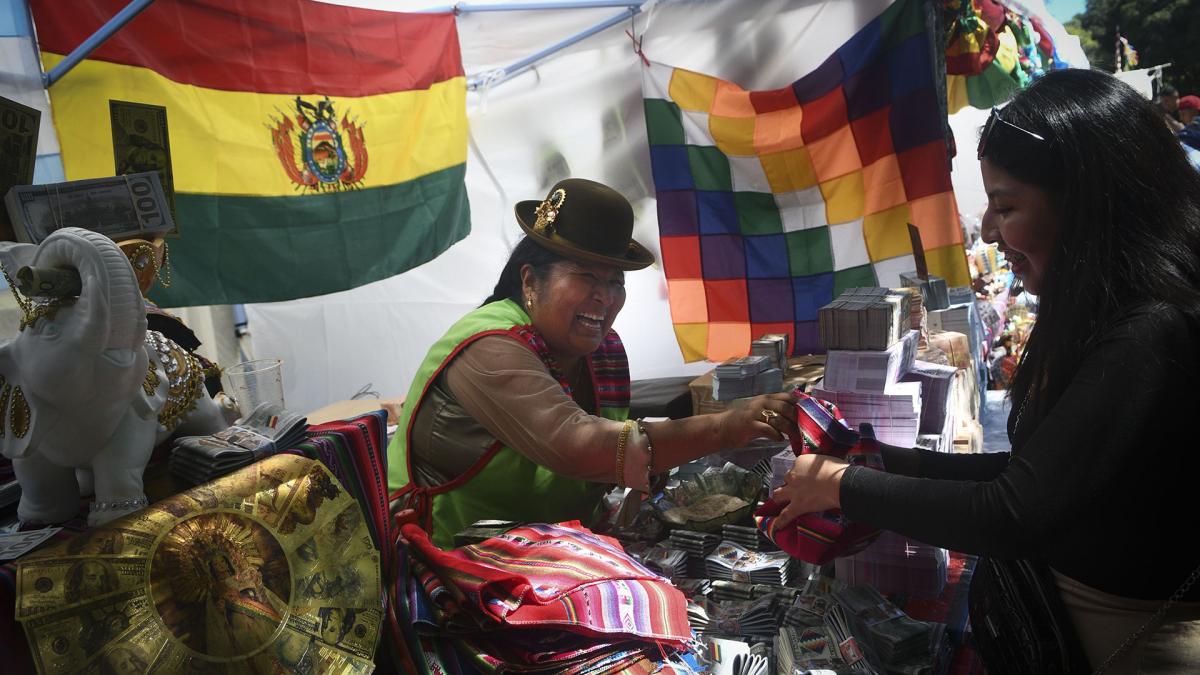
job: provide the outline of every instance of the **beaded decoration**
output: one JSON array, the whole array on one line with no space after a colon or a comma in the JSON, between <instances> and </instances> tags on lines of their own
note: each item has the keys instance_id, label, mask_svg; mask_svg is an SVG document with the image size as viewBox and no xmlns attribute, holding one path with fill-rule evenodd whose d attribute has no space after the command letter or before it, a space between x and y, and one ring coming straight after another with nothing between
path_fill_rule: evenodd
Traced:
<instances>
[{"instance_id":1,"label":"beaded decoration","mask_svg":"<svg viewBox=\"0 0 1200 675\"><path fill-rule=\"evenodd\" d=\"M17 438L24 438L29 431L31 420L31 411L20 386L13 387L11 404L9 414L9 420L13 435Z\"/></svg>"},{"instance_id":2,"label":"beaded decoration","mask_svg":"<svg viewBox=\"0 0 1200 675\"><path fill-rule=\"evenodd\" d=\"M102 502L101 501L93 502L90 507L90 512L93 513L111 510L136 510L148 506L148 500L145 496L139 498Z\"/></svg>"},{"instance_id":3,"label":"beaded decoration","mask_svg":"<svg viewBox=\"0 0 1200 675\"><path fill-rule=\"evenodd\" d=\"M169 431L174 431L184 416L194 408L203 390L204 375L203 368L196 357L157 331L146 331L146 341L162 367L169 386L167 396L167 400L158 417L159 423ZM151 378L148 371L147 381Z\"/></svg>"},{"instance_id":4,"label":"beaded decoration","mask_svg":"<svg viewBox=\"0 0 1200 675\"><path fill-rule=\"evenodd\" d=\"M148 360L148 370L143 382L143 389L148 397L154 395L158 385L161 381L157 373L155 359L152 358Z\"/></svg>"}]
</instances>

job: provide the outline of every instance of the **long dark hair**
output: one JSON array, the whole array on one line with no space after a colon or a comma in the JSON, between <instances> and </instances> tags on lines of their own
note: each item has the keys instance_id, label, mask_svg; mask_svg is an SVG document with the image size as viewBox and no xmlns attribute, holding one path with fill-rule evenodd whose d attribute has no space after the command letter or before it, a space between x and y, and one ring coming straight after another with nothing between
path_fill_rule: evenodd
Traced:
<instances>
[{"instance_id":1,"label":"long dark hair","mask_svg":"<svg viewBox=\"0 0 1200 675\"><path fill-rule=\"evenodd\" d=\"M528 264L532 266L535 280L540 283L547 275L551 266L555 263L567 260L566 258L543 247L526 234L513 250L501 273L492 293L480 306L508 298L520 305L524 304L522 279L520 272L524 265Z\"/></svg>"},{"instance_id":2,"label":"long dark hair","mask_svg":"<svg viewBox=\"0 0 1200 675\"><path fill-rule=\"evenodd\" d=\"M1061 221L1057 242L1040 288L1038 317L1009 391L1016 407L1024 409L1023 429L1032 429L1064 391L1079 368L1090 339L1104 330L1121 311L1139 303L1175 307L1186 313L1193 327L1200 325L1200 173L1190 163L1180 145L1152 104L1123 82L1102 72L1071 69L1049 73L1024 90L1002 111L1003 119L1046 138L1042 143L1012 129L986 146L985 158L1016 179L1045 189L1059 210Z\"/></svg>"}]
</instances>

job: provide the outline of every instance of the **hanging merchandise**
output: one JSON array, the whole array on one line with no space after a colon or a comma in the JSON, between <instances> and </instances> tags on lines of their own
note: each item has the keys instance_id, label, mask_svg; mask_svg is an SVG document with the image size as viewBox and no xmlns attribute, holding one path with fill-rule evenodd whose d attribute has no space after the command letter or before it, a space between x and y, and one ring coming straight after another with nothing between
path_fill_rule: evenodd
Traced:
<instances>
[{"instance_id":1,"label":"hanging merchandise","mask_svg":"<svg viewBox=\"0 0 1200 675\"><path fill-rule=\"evenodd\" d=\"M960 0L949 30L946 52L947 75L973 76L981 74L994 58L998 43L997 35L987 24L976 9L973 0Z\"/></svg>"},{"instance_id":2,"label":"hanging merchandise","mask_svg":"<svg viewBox=\"0 0 1200 675\"><path fill-rule=\"evenodd\" d=\"M952 114L967 106L983 109L1001 105L1045 71L1068 67L1058 57L1052 40L1041 21L1034 17L1025 15L994 0L947 0L943 6L947 25L946 49L948 113Z\"/></svg>"},{"instance_id":3,"label":"hanging merchandise","mask_svg":"<svg viewBox=\"0 0 1200 675\"><path fill-rule=\"evenodd\" d=\"M999 45L994 60L980 76L968 78L966 82L969 99L973 107L982 108L994 107L1008 101L1023 85L1019 65L1019 51L1016 38L1009 26L1005 26L998 34Z\"/></svg>"}]
</instances>

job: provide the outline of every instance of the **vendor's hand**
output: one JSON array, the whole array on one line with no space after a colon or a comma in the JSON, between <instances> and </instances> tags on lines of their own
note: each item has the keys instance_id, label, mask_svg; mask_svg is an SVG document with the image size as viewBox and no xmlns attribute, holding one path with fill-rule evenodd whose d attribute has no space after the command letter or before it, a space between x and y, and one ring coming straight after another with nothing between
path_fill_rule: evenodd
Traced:
<instances>
[{"instance_id":1,"label":"vendor's hand","mask_svg":"<svg viewBox=\"0 0 1200 675\"><path fill-rule=\"evenodd\" d=\"M419 525L419 519L415 510L411 509L401 509L393 514L393 521L396 534L399 541L407 545L409 542L401 535L401 527L406 524L410 523Z\"/></svg>"},{"instance_id":2,"label":"vendor's hand","mask_svg":"<svg viewBox=\"0 0 1200 675\"><path fill-rule=\"evenodd\" d=\"M785 476L785 484L772 492L771 498L778 504L787 504L778 517L778 522L785 525L801 515L840 507L840 485L842 474L851 464L837 458L818 454L799 455L795 460L794 465Z\"/></svg>"},{"instance_id":3,"label":"vendor's hand","mask_svg":"<svg viewBox=\"0 0 1200 675\"><path fill-rule=\"evenodd\" d=\"M738 400L728 409L719 414L718 427L719 448L733 448L745 446L753 439L765 437L775 440L784 440L784 434L796 429L795 417L796 413L794 398L788 393L776 393Z\"/></svg>"}]
</instances>

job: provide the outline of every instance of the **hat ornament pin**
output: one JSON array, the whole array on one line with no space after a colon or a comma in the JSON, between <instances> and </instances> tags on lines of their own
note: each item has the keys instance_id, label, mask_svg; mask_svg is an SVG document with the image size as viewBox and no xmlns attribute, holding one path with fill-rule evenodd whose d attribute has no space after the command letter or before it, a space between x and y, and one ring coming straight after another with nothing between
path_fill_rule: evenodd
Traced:
<instances>
[{"instance_id":1,"label":"hat ornament pin","mask_svg":"<svg viewBox=\"0 0 1200 675\"><path fill-rule=\"evenodd\" d=\"M553 232L553 224L566 199L566 193L564 189L560 188L553 191L535 210L536 219L533 229L543 236L550 236Z\"/></svg>"}]
</instances>

